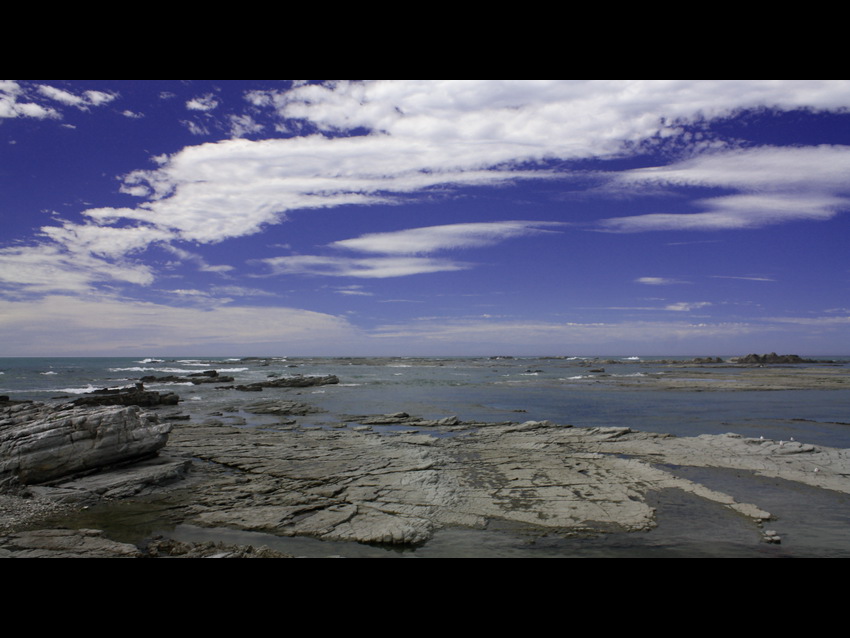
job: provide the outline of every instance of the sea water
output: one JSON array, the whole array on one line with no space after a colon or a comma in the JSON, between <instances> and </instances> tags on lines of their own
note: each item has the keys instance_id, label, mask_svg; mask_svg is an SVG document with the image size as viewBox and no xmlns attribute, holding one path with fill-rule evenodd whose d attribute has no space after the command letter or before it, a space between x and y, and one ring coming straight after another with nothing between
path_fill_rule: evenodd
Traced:
<instances>
[{"instance_id":1,"label":"sea water","mask_svg":"<svg viewBox=\"0 0 850 638\"><path fill-rule=\"evenodd\" d=\"M431 420L453 415L463 421L492 422L543 420L576 427L613 426L684 436L732 432L749 437L797 441L839 448L850 448L850 389L735 391L716 391L710 387L718 375L736 374L729 366L699 366L697 387L686 390L655 389L630 383L643 377L663 378L672 357L557 357L306 358L274 357L265 358L151 357L110 358L0 358L0 396L61 404L96 389L131 387L143 376L179 376L210 370L235 378L235 384L247 384L284 376L338 376L340 384L274 391L320 408L323 412L298 419L304 427L336 427L348 415L374 415L401 412ZM820 546L829 555L850 555L850 538L845 538L850 512L846 497L799 486L800 500L814 506L826 497L818 513L825 518L819 532L801 523L798 534L827 534L828 538L813 538L807 555L816 555ZM200 418L220 407L271 397L269 391L261 395L220 388L233 383L195 385L190 383L146 382L146 389L179 394L181 411ZM416 555L483 552L490 542L500 546L499 555L511 555L516 545L509 531L503 540L495 530L480 538L478 532L460 530L441 533ZM732 474L680 468L679 474L719 489L735 490L736 480ZM661 523L668 528L652 537L675 539L667 547L685 548L693 530L677 530L674 523ZM619 555L612 536L582 544L581 551L602 555ZM741 492L735 497L770 509L771 484L766 484L755 494ZM668 494L657 506L684 512L708 506L691 498L688 503L671 502ZM538 539L531 555L563 552L559 542L548 548ZM835 361L835 368L850 368L849 357L821 357ZM632 534L627 542L631 556L641 551ZM182 533L190 538L207 532L186 528ZM813 516L805 507L797 515L802 519ZM787 502L787 488L776 500ZM375 429L390 436L394 428ZM680 516L662 520L687 521ZM786 519L796 514L786 511ZM748 480L746 490L754 489Z\"/></svg>"}]
</instances>

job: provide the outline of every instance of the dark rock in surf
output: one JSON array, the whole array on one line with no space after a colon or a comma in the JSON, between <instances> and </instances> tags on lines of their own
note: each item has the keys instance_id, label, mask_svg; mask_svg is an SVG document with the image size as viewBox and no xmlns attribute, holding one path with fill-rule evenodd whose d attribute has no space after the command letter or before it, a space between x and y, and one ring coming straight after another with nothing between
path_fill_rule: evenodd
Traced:
<instances>
[{"instance_id":1,"label":"dark rock in surf","mask_svg":"<svg viewBox=\"0 0 850 638\"><path fill-rule=\"evenodd\" d=\"M161 376L159 377L151 375L145 376L140 378L140 382L145 383L190 383L197 385L212 383L228 383L236 380L231 376L221 375L215 370L189 374L186 378L174 375Z\"/></svg>"},{"instance_id":2,"label":"dark rock in surf","mask_svg":"<svg viewBox=\"0 0 850 638\"><path fill-rule=\"evenodd\" d=\"M299 376L278 378L267 381L235 386L223 386L218 389L233 389L243 391L261 391L265 388L301 388L326 385L339 384L339 379L335 375L321 376Z\"/></svg>"},{"instance_id":3,"label":"dark rock in surf","mask_svg":"<svg viewBox=\"0 0 850 638\"><path fill-rule=\"evenodd\" d=\"M812 363L817 363L818 361L810 359L804 359L795 354L779 355L773 353L760 355L756 354L750 354L732 360L740 364L789 364Z\"/></svg>"},{"instance_id":4,"label":"dark rock in surf","mask_svg":"<svg viewBox=\"0 0 850 638\"><path fill-rule=\"evenodd\" d=\"M152 407L177 405L180 399L175 393L163 393L145 390L143 384L139 383L134 387L114 389L105 388L88 393L73 401L72 405L79 407L92 406L131 406Z\"/></svg>"}]
</instances>

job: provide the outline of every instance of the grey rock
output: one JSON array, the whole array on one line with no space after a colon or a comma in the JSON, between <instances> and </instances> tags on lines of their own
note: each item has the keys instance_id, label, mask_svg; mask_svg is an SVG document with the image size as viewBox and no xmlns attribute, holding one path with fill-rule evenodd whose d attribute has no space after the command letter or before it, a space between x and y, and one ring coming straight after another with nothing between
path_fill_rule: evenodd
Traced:
<instances>
[{"instance_id":1,"label":"grey rock","mask_svg":"<svg viewBox=\"0 0 850 638\"><path fill-rule=\"evenodd\" d=\"M772 515L756 504L740 502L731 496L670 473L662 464L741 469L850 493L848 451L815 447L788 456L776 442L753 442L738 436L676 437L632 431L626 427L576 428L539 420L522 423L482 425L460 436L444 437L400 433L390 437L338 428L312 428L287 432L265 429L194 425L176 431L168 445L172 454L184 453L209 462L202 466L227 468L227 472L192 488L187 524L231 528L290 536L310 536L325 540L414 545L427 541L438 529L453 526L483 528L496 521L559 534L592 533L597 530L639 531L654 528L656 512L646 497L659 490L680 489L746 516L756 529ZM810 471L815 462L822 472Z\"/></svg>"},{"instance_id":2,"label":"grey rock","mask_svg":"<svg viewBox=\"0 0 850 638\"><path fill-rule=\"evenodd\" d=\"M35 403L0 408L0 485L22 484L27 485L55 481L106 467L135 461L155 455L167 442L171 424L161 422L156 414L143 412L138 406L112 406L85 408L65 405L57 408Z\"/></svg>"},{"instance_id":3,"label":"grey rock","mask_svg":"<svg viewBox=\"0 0 850 638\"><path fill-rule=\"evenodd\" d=\"M143 555L138 548L131 544L115 542L105 537L101 530L81 529L77 530L59 529L44 529L22 532L0 539L0 543L7 557L18 558L138 558Z\"/></svg>"}]
</instances>

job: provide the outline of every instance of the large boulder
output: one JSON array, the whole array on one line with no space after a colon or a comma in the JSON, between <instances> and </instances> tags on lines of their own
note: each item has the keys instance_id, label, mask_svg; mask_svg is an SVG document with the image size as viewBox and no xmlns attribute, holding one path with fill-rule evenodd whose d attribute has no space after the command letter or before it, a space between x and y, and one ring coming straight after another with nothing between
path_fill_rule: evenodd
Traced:
<instances>
[{"instance_id":1,"label":"large boulder","mask_svg":"<svg viewBox=\"0 0 850 638\"><path fill-rule=\"evenodd\" d=\"M0 486L19 484L29 485L53 482L104 468L152 457L166 444L172 425L160 422L158 415L144 412L137 406L78 407L67 405L52 407L35 402L0 406Z\"/></svg>"}]
</instances>

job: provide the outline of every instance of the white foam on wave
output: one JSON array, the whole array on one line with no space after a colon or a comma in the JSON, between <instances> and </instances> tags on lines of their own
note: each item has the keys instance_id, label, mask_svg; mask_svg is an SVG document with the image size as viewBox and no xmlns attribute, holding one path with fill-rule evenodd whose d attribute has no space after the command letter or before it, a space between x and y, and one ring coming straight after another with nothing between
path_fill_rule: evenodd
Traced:
<instances>
[{"instance_id":1,"label":"white foam on wave","mask_svg":"<svg viewBox=\"0 0 850 638\"><path fill-rule=\"evenodd\" d=\"M136 362L139 363L143 364L158 363L162 363L165 361L161 359L151 358L147 358Z\"/></svg>"},{"instance_id":2,"label":"white foam on wave","mask_svg":"<svg viewBox=\"0 0 850 638\"><path fill-rule=\"evenodd\" d=\"M163 382L159 383L146 383L145 387L155 387L176 386L194 386L195 384L191 382Z\"/></svg>"},{"instance_id":3,"label":"white foam on wave","mask_svg":"<svg viewBox=\"0 0 850 638\"><path fill-rule=\"evenodd\" d=\"M54 371L48 371L46 372L42 372L39 374L44 375L57 375L58 373Z\"/></svg>"},{"instance_id":4,"label":"white foam on wave","mask_svg":"<svg viewBox=\"0 0 850 638\"><path fill-rule=\"evenodd\" d=\"M117 368L109 368L110 372L158 372L177 373L192 373L196 371L180 368L151 367L147 367L135 366L137 367Z\"/></svg>"}]
</instances>

